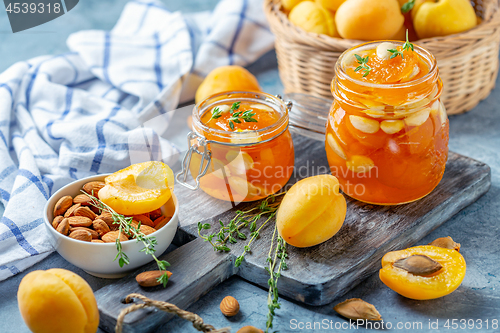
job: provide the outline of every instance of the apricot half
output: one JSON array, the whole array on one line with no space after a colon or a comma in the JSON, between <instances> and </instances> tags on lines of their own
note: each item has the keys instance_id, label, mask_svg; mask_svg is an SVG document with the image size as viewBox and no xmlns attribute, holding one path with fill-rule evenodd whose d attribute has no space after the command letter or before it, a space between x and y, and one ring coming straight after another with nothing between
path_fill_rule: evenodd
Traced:
<instances>
[{"instance_id":1,"label":"apricot half","mask_svg":"<svg viewBox=\"0 0 500 333\"><path fill-rule=\"evenodd\" d=\"M24 321L32 332L37 333L96 333L99 322L99 314L97 304L92 289L84 279L72 272L62 269L50 269L46 271L39 270L31 272L24 277L20 283L17 296L19 308Z\"/></svg>"},{"instance_id":2,"label":"apricot half","mask_svg":"<svg viewBox=\"0 0 500 333\"><path fill-rule=\"evenodd\" d=\"M98 192L99 199L117 212L124 215L138 215L153 211L163 206L171 197L174 184L174 176L172 171L168 166L161 162L157 161L152 161L135 164L116 172L105 178L106 185Z\"/></svg>"},{"instance_id":3,"label":"apricot half","mask_svg":"<svg viewBox=\"0 0 500 333\"><path fill-rule=\"evenodd\" d=\"M429 245L424 246L417 246L403 250L390 252L384 255L382 259L382 268L379 272L379 277L384 284L402 296L413 299L420 300L435 299L449 294L455 290L462 282L465 276L466 268L466 264L464 258L458 251ZM419 271L422 267L410 268L410 270L402 268L401 262L405 259L416 255L421 257L425 256L438 264L438 271L429 270L430 273L422 275Z\"/></svg>"},{"instance_id":4,"label":"apricot half","mask_svg":"<svg viewBox=\"0 0 500 333\"><path fill-rule=\"evenodd\" d=\"M343 195L339 191L339 183L336 177L329 175L320 175L303 179L292 186L283 199L277 214L277 218L276 222L279 233L288 244L297 247L310 247L321 243L329 239L337 233L343 224L346 214L346 201Z\"/></svg>"}]
</instances>

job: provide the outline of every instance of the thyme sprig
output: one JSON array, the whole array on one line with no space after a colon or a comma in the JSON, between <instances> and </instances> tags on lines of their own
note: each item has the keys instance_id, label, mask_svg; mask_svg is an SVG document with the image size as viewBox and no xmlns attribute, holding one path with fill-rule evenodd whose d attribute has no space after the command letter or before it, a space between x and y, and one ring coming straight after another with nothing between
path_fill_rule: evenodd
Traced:
<instances>
[{"instance_id":1,"label":"thyme sprig","mask_svg":"<svg viewBox=\"0 0 500 333\"><path fill-rule=\"evenodd\" d=\"M231 130L234 130L234 123L240 124L242 121L247 122L258 122L258 119L253 118L256 114L252 109L245 111L238 111L240 107L241 102L234 102L229 110L230 116L227 121ZM209 122L213 119L217 119L221 117L224 111L220 107L215 107L212 111L211 118L207 121Z\"/></svg>"},{"instance_id":2,"label":"thyme sprig","mask_svg":"<svg viewBox=\"0 0 500 333\"><path fill-rule=\"evenodd\" d=\"M238 238L246 241L247 236L241 232L242 228L248 227L250 231L250 239L244 247L243 253L235 259L235 267L239 267L242 263L246 254L251 252L251 245L259 236L262 229L271 220L275 217L281 201L277 201L277 197L286 193L286 191L276 195L271 195L261 201L259 205L244 211L238 210L235 217L226 225L219 219L221 227L218 232L205 235L201 234L202 230L206 230L211 229L211 224L198 222L198 233L201 238L210 243L215 251L221 251L228 252L232 250L226 244L229 243L236 243ZM273 327L273 321L275 314L275 310L280 308L280 304L278 301L278 292L277 283L282 271L288 268L284 260L288 257L286 250L286 244L281 236L277 235L277 226L275 226L267 259L268 267L264 268L269 273L270 277L268 281L269 288L267 304L269 311L267 315L266 326L266 333ZM268 217L257 229L257 223L264 216Z\"/></svg>"},{"instance_id":3,"label":"thyme sprig","mask_svg":"<svg viewBox=\"0 0 500 333\"><path fill-rule=\"evenodd\" d=\"M270 276L268 283L269 287L267 304L269 311L267 315L266 328L265 332L268 333L269 329L273 328L273 321L276 309L280 309L281 304L278 301L278 290L277 283L282 271L288 268L284 260L288 257L286 250L286 244L281 236L277 235L276 236L277 226L275 225L267 260L268 266L266 270ZM274 247L274 256L271 257L273 249ZM276 246L274 246L274 241L276 238Z\"/></svg>"},{"instance_id":4,"label":"thyme sprig","mask_svg":"<svg viewBox=\"0 0 500 333\"><path fill-rule=\"evenodd\" d=\"M230 109L230 113L232 114L237 110L239 109L241 102L240 100L239 102L237 102L233 103L233 104Z\"/></svg>"},{"instance_id":5,"label":"thyme sprig","mask_svg":"<svg viewBox=\"0 0 500 333\"><path fill-rule=\"evenodd\" d=\"M222 115L222 111L219 107L215 107L212 111L212 115L210 119L209 118L209 122L213 119L217 119L221 117Z\"/></svg>"},{"instance_id":6,"label":"thyme sprig","mask_svg":"<svg viewBox=\"0 0 500 333\"><path fill-rule=\"evenodd\" d=\"M95 207L98 208L101 213L105 211L112 215L113 223L119 225L119 234L124 233L132 236L138 242L143 242L144 248L139 252L144 252L152 256L156 263L159 270L165 272L156 280L166 287L169 278L165 269L170 265L167 261L158 259L155 254L156 250L154 247L157 245L157 241L155 237L146 235L140 230L141 222L139 222L137 226L132 225L133 218L119 214L106 204L93 195L82 190L82 193L86 194L91 200L90 204ZM122 249L122 245L118 237L116 241L117 254L114 261L118 260L120 267L122 267L129 264L129 259Z\"/></svg>"},{"instance_id":7,"label":"thyme sprig","mask_svg":"<svg viewBox=\"0 0 500 333\"><path fill-rule=\"evenodd\" d=\"M212 111L212 115L210 119L207 121L209 122L213 119L217 119L221 117L224 110L223 110L219 107L215 107ZM233 103L229 110L230 114L232 114L237 110L239 109L241 102L237 102Z\"/></svg>"},{"instance_id":8,"label":"thyme sprig","mask_svg":"<svg viewBox=\"0 0 500 333\"><path fill-rule=\"evenodd\" d=\"M406 31L406 41L403 45L403 50L408 51L411 49L413 52L414 50L414 46L409 40L409 36L408 38L409 34L407 29Z\"/></svg>"},{"instance_id":9,"label":"thyme sprig","mask_svg":"<svg viewBox=\"0 0 500 333\"><path fill-rule=\"evenodd\" d=\"M241 123L241 119L242 120L246 122L258 122L258 120L252 117L256 116L256 112L255 114L252 109L249 109L251 110L234 112L228 120L229 126L233 131L234 129L234 123Z\"/></svg>"},{"instance_id":10,"label":"thyme sprig","mask_svg":"<svg viewBox=\"0 0 500 333\"><path fill-rule=\"evenodd\" d=\"M360 56L357 54L355 54L356 59L360 66L356 67L357 68L353 71L356 72L363 70L364 72L363 78L364 77L368 76L372 69L368 64L369 58L369 56L364 57L364 58Z\"/></svg>"},{"instance_id":11,"label":"thyme sprig","mask_svg":"<svg viewBox=\"0 0 500 333\"><path fill-rule=\"evenodd\" d=\"M410 41L409 43L408 30L406 30L406 41L403 45L402 49L403 51L407 51L411 50L414 51L414 46ZM392 53L390 59L392 59L400 55L403 60L404 58L403 52L400 51L396 49L388 49L387 51L391 53Z\"/></svg>"},{"instance_id":12,"label":"thyme sprig","mask_svg":"<svg viewBox=\"0 0 500 333\"><path fill-rule=\"evenodd\" d=\"M251 252L251 245L254 241L259 235L261 230L271 219L275 217L276 213L277 212L272 212L269 216L259 228L255 231L255 225L253 221L250 228L251 233L250 235L251 237L247 245L244 246L244 250L242 254L235 259L235 267L239 267L242 263L246 254L250 252Z\"/></svg>"},{"instance_id":13,"label":"thyme sprig","mask_svg":"<svg viewBox=\"0 0 500 333\"><path fill-rule=\"evenodd\" d=\"M244 247L244 252L236 258L235 265L237 267L241 265L245 255L251 251L251 245L256 238L258 238L261 230L275 215L278 209L280 203L275 199L286 192L275 195L271 195L261 201L259 205L244 211L238 210L235 217L226 225L219 219L220 228L218 231L204 235L202 235L201 231L211 229L211 225L208 223L203 224L199 221L198 226L198 233L201 238L210 243L215 251L228 252L232 250L226 245L229 243L233 244L237 243L237 239L247 240L247 236L241 232L244 228L248 227L250 232L249 236L250 238L248 242ZM257 222L266 215L267 219L257 229Z\"/></svg>"},{"instance_id":14,"label":"thyme sprig","mask_svg":"<svg viewBox=\"0 0 500 333\"><path fill-rule=\"evenodd\" d=\"M416 0L408 0L401 8L401 12L403 13L407 13L411 10L412 10L415 4Z\"/></svg>"}]
</instances>

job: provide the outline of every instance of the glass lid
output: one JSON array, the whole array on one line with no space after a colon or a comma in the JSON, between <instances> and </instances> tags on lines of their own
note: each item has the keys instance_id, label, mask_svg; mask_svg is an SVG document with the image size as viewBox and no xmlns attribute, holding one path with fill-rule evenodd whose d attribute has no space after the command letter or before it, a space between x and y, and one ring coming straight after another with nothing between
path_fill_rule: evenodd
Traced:
<instances>
[{"instance_id":1,"label":"glass lid","mask_svg":"<svg viewBox=\"0 0 500 333\"><path fill-rule=\"evenodd\" d=\"M290 131L312 139L320 141L325 141L326 126L327 118L334 99L323 98L301 93L289 93L284 95L284 100L293 102L293 106L289 114Z\"/></svg>"}]
</instances>

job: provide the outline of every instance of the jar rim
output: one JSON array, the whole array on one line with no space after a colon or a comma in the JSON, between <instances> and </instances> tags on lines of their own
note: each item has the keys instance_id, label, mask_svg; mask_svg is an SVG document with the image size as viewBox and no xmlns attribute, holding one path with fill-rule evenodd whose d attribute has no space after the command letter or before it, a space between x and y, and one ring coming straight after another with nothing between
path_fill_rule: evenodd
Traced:
<instances>
[{"instance_id":1,"label":"jar rim","mask_svg":"<svg viewBox=\"0 0 500 333\"><path fill-rule=\"evenodd\" d=\"M246 91L230 91L212 95L206 98L194 106L192 114L193 120L193 130L201 136L206 136L197 129L199 129L221 138L233 138L237 140L239 136L242 139L250 133L254 133L258 135L267 134L271 134L275 131L278 131L273 137L281 134L283 125L288 126L289 117L288 108L284 100L279 95L275 96L264 92ZM216 129L208 126L201 121L201 116L216 105L229 101L237 101L249 101L256 104L263 104L272 108L277 111L280 115L279 119L271 125L257 130L247 130L239 132ZM245 144L249 145L261 143L263 141L255 141L257 142Z\"/></svg>"},{"instance_id":2,"label":"jar rim","mask_svg":"<svg viewBox=\"0 0 500 333\"><path fill-rule=\"evenodd\" d=\"M373 83L364 81L351 77L345 72L342 64L345 62L345 58L349 57L355 50L374 49L378 45L385 42L389 42L403 47L404 42L392 40L380 40L378 41L372 41L357 45L343 52L338 59L335 66L335 70L337 77L340 73L343 78L347 79L356 84L367 87L381 89L408 88L426 81L438 72L437 62L433 54L424 48L414 44L414 50L418 52L419 55L424 57L429 63L429 72L423 76L415 80L399 83ZM332 85L335 80L335 76L332 81Z\"/></svg>"}]
</instances>

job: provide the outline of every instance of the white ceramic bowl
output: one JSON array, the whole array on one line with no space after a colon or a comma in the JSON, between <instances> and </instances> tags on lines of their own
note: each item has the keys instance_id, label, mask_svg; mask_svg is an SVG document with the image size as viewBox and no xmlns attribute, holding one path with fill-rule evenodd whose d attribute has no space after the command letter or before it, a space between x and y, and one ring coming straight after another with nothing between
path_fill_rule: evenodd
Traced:
<instances>
[{"instance_id":1,"label":"white ceramic bowl","mask_svg":"<svg viewBox=\"0 0 500 333\"><path fill-rule=\"evenodd\" d=\"M77 240L70 238L59 233L52 227L53 215L53 208L56 202L62 197L67 195L74 196L81 193L80 190L85 183L92 181L103 181L107 175L97 175L75 181L65 186L52 195L45 206L44 222L51 237L50 238L51 243L58 253L69 262L92 275L105 278L117 278L125 276L133 270L153 260L152 256L139 251L144 247L142 243L135 240L131 240L122 242L122 251L128 256L130 263L121 268L118 263L118 260L114 261L117 251L115 243L94 243ZM177 198L172 194L176 209L174 214L170 221L162 228L150 235L156 237L158 243L155 247L157 256L161 255L171 243L177 229L178 223L178 205Z\"/></svg>"}]
</instances>

